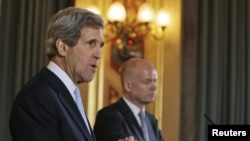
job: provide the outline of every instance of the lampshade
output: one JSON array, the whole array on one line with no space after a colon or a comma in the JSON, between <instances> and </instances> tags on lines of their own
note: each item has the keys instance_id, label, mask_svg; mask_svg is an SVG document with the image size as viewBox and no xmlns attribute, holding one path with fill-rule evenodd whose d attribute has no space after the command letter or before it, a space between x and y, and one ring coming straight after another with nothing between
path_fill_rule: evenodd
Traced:
<instances>
[{"instance_id":1,"label":"lampshade","mask_svg":"<svg viewBox=\"0 0 250 141\"><path fill-rule=\"evenodd\" d=\"M163 9L159 10L159 11L156 18L156 24L162 27L167 27L169 25L170 19L168 14L165 9Z\"/></svg>"},{"instance_id":2,"label":"lampshade","mask_svg":"<svg viewBox=\"0 0 250 141\"><path fill-rule=\"evenodd\" d=\"M125 20L126 16L126 12L125 8L121 2L114 2L109 8L108 12L108 16L107 14L109 20L113 22L116 21L121 22Z\"/></svg>"},{"instance_id":3,"label":"lampshade","mask_svg":"<svg viewBox=\"0 0 250 141\"><path fill-rule=\"evenodd\" d=\"M151 22L154 18L154 13L153 9L148 3L144 3L144 4L140 6L137 17L140 22Z\"/></svg>"}]
</instances>

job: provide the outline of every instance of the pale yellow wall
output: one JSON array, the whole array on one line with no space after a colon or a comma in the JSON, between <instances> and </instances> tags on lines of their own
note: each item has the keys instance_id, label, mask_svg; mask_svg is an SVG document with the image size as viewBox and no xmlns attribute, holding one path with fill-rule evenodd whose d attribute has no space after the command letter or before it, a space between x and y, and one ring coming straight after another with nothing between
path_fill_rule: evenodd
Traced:
<instances>
[{"instance_id":1,"label":"pale yellow wall","mask_svg":"<svg viewBox=\"0 0 250 141\"><path fill-rule=\"evenodd\" d=\"M153 42L149 40L146 42L145 49L145 58L150 60L156 67L159 73L158 90L158 94L157 99L154 103L149 105L147 108L150 112L154 113L156 117L159 121L159 126L162 130L163 135L167 141L179 141L180 111L180 93L181 89L180 82L180 60L181 56L180 45L181 38L180 34L181 30L181 0L147 0L156 10L162 8L166 8L170 15L171 20L170 24L166 30L164 40L160 42ZM87 110L86 111L92 125L94 124L95 116L97 111L104 106L107 99L108 88L105 86L111 84L121 93L121 89L118 75L110 66L110 52L109 43L105 43L105 47L101 50L103 54L95 80L88 85L84 84L81 88L81 90L84 95L85 106ZM76 7L80 7L85 8L94 4L101 10L101 14L106 21L106 13L109 6L112 0L90 0L86 1L80 0L76 0Z\"/></svg>"},{"instance_id":2,"label":"pale yellow wall","mask_svg":"<svg viewBox=\"0 0 250 141\"><path fill-rule=\"evenodd\" d=\"M180 125L180 110L181 100L180 102L181 95L180 97L181 89L181 61L180 63L181 57L181 48L180 50L181 44L180 45L181 37L181 0L164 0L164 4L168 10L171 16L171 22L167 30L165 45L164 49L164 90L163 88L164 93L163 100L164 98L163 109L163 116L162 129L167 138L166 139L170 141L179 141Z\"/></svg>"}]
</instances>

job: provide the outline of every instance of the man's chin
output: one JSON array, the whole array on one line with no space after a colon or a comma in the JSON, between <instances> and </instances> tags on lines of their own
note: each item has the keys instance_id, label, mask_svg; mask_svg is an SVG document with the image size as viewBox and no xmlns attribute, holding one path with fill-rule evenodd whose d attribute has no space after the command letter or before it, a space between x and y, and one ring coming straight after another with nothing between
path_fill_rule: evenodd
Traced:
<instances>
[{"instance_id":1,"label":"man's chin","mask_svg":"<svg viewBox=\"0 0 250 141\"><path fill-rule=\"evenodd\" d=\"M147 105L155 101L153 100L148 100L143 103L146 105Z\"/></svg>"},{"instance_id":2,"label":"man's chin","mask_svg":"<svg viewBox=\"0 0 250 141\"><path fill-rule=\"evenodd\" d=\"M94 77L90 77L82 79L83 80L79 82L81 83L87 83L92 81Z\"/></svg>"}]
</instances>

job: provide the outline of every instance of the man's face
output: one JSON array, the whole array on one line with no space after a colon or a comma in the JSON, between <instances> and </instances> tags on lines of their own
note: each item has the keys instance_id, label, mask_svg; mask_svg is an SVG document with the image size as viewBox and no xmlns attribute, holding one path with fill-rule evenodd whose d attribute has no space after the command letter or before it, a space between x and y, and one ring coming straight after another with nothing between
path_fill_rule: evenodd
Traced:
<instances>
[{"instance_id":1,"label":"man's face","mask_svg":"<svg viewBox=\"0 0 250 141\"><path fill-rule=\"evenodd\" d=\"M82 29L80 38L75 46L70 48L67 56L65 59L66 63L64 64L69 65L65 67L70 70L67 71L71 73L70 74L74 82L80 83L85 82L89 82L93 80L95 72L96 72L98 64L98 62L101 57L101 48L103 45L104 40L103 37L103 29L100 28L86 27Z\"/></svg>"},{"instance_id":2,"label":"man's face","mask_svg":"<svg viewBox=\"0 0 250 141\"><path fill-rule=\"evenodd\" d=\"M136 105L145 105L150 103L154 101L155 99L157 87L156 80L157 82L157 72L155 69L149 68L145 68L140 71L139 72L131 81L130 97L135 104L136 102Z\"/></svg>"}]
</instances>

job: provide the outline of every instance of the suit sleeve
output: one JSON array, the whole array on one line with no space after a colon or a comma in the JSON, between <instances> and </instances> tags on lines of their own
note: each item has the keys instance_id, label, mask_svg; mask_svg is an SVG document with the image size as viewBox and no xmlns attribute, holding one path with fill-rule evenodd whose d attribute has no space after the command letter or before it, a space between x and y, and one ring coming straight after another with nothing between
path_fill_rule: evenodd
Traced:
<instances>
[{"instance_id":1,"label":"suit sleeve","mask_svg":"<svg viewBox=\"0 0 250 141\"><path fill-rule=\"evenodd\" d=\"M123 118L118 111L109 109L103 109L97 113L96 120L94 127L94 131L97 141L116 141L119 139L121 139L131 135L131 134L127 126L127 124L125 120Z\"/></svg>"}]
</instances>

